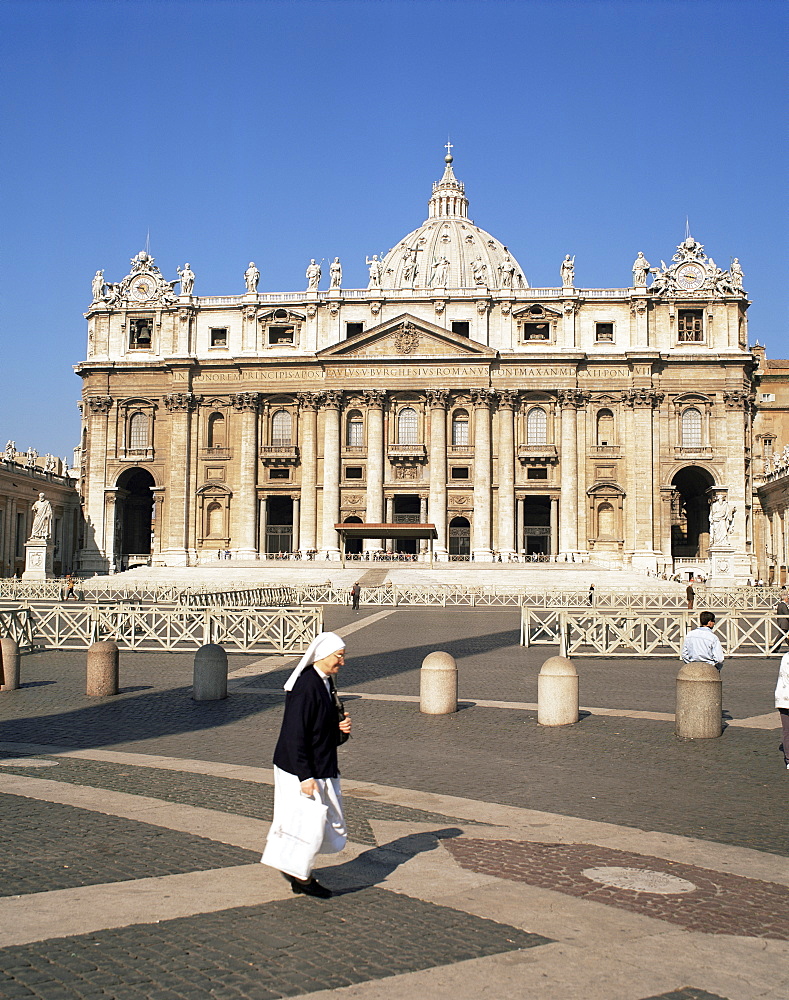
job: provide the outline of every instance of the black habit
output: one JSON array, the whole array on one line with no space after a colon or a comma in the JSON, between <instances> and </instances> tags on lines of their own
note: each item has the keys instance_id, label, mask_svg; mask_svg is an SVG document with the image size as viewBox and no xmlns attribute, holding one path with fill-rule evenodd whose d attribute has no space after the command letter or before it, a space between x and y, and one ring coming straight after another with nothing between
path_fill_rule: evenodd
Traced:
<instances>
[{"instance_id":1,"label":"black habit","mask_svg":"<svg viewBox=\"0 0 789 1000\"><path fill-rule=\"evenodd\" d=\"M298 677L291 691L286 694L285 709L280 732L274 754L273 763L281 769L295 775L302 781L311 778L335 778L339 776L337 747L348 740L348 734L340 732L338 711L324 681L313 665L308 665Z\"/></svg>"}]
</instances>

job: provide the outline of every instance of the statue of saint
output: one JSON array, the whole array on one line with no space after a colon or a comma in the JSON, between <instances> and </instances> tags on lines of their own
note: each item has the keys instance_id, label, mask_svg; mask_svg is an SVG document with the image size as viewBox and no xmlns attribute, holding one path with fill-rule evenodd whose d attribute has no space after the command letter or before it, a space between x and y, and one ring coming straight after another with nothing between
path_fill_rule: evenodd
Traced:
<instances>
[{"instance_id":1,"label":"statue of saint","mask_svg":"<svg viewBox=\"0 0 789 1000\"><path fill-rule=\"evenodd\" d=\"M632 270L633 272L633 285L636 287L642 287L646 285L647 277L650 267L649 263L644 256L643 252L639 251L636 259L633 264Z\"/></svg>"},{"instance_id":2,"label":"statue of saint","mask_svg":"<svg viewBox=\"0 0 789 1000\"><path fill-rule=\"evenodd\" d=\"M508 253L507 253L501 265L498 266L501 273L501 288L512 288L515 271L515 265Z\"/></svg>"},{"instance_id":3,"label":"statue of saint","mask_svg":"<svg viewBox=\"0 0 789 1000\"><path fill-rule=\"evenodd\" d=\"M710 541L713 546L725 544L727 540L732 527L736 507L728 502L723 496L718 496L710 506Z\"/></svg>"},{"instance_id":4,"label":"statue of saint","mask_svg":"<svg viewBox=\"0 0 789 1000\"><path fill-rule=\"evenodd\" d=\"M365 259L369 269L369 283L368 287L373 288L381 288L381 262L376 254L374 254L371 261L367 256Z\"/></svg>"},{"instance_id":5,"label":"statue of saint","mask_svg":"<svg viewBox=\"0 0 789 1000\"><path fill-rule=\"evenodd\" d=\"M443 255L433 262L433 273L431 279L431 287L446 287L450 263L446 257Z\"/></svg>"},{"instance_id":6,"label":"statue of saint","mask_svg":"<svg viewBox=\"0 0 789 1000\"><path fill-rule=\"evenodd\" d=\"M44 493L39 493L38 499L31 507L34 517L31 533L31 539L49 539L51 535L51 531L53 515L53 510L50 501L46 499Z\"/></svg>"},{"instance_id":7,"label":"statue of saint","mask_svg":"<svg viewBox=\"0 0 789 1000\"><path fill-rule=\"evenodd\" d=\"M260 273L254 262L250 262L248 267L244 274L244 276L247 292L252 293L257 292Z\"/></svg>"},{"instance_id":8,"label":"statue of saint","mask_svg":"<svg viewBox=\"0 0 789 1000\"><path fill-rule=\"evenodd\" d=\"M183 269L179 268L176 269L180 279L181 291L181 295L192 295L193 288L195 279L195 275L191 269L187 261Z\"/></svg>"},{"instance_id":9,"label":"statue of saint","mask_svg":"<svg viewBox=\"0 0 789 1000\"><path fill-rule=\"evenodd\" d=\"M743 286L744 273L742 269L738 258L735 257L730 267L731 283L732 287L736 290L742 290Z\"/></svg>"},{"instance_id":10,"label":"statue of saint","mask_svg":"<svg viewBox=\"0 0 789 1000\"><path fill-rule=\"evenodd\" d=\"M45 456L44 473L54 473L56 466L56 459L52 454L48 454Z\"/></svg>"},{"instance_id":11,"label":"statue of saint","mask_svg":"<svg viewBox=\"0 0 789 1000\"><path fill-rule=\"evenodd\" d=\"M4 461L9 462L14 462L16 458L16 451L15 442L10 439L7 443L3 456Z\"/></svg>"},{"instance_id":12,"label":"statue of saint","mask_svg":"<svg viewBox=\"0 0 789 1000\"><path fill-rule=\"evenodd\" d=\"M330 288L334 289L338 289L341 287L342 277L342 268L339 257L335 257L329 268L330 276Z\"/></svg>"},{"instance_id":13,"label":"statue of saint","mask_svg":"<svg viewBox=\"0 0 789 1000\"><path fill-rule=\"evenodd\" d=\"M561 265L561 277L563 287L572 287L574 284L574 258L567 254Z\"/></svg>"},{"instance_id":14,"label":"statue of saint","mask_svg":"<svg viewBox=\"0 0 789 1000\"><path fill-rule=\"evenodd\" d=\"M37 459L38 457L38 453L36 449L29 447L26 453L26 457L25 468L31 469L35 468Z\"/></svg>"},{"instance_id":15,"label":"statue of saint","mask_svg":"<svg viewBox=\"0 0 789 1000\"><path fill-rule=\"evenodd\" d=\"M97 302L102 300L104 295L104 288L105 284L104 279L104 274L103 270L97 270L92 281L92 290L93 302Z\"/></svg>"},{"instance_id":16,"label":"statue of saint","mask_svg":"<svg viewBox=\"0 0 789 1000\"><path fill-rule=\"evenodd\" d=\"M487 284L487 263L479 255L475 260L471 262L471 267L474 281L477 286L483 286Z\"/></svg>"},{"instance_id":17,"label":"statue of saint","mask_svg":"<svg viewBox=\"0 0 789 1000\"><path fill-rule=\"evenodd\" d=\"M315 259L311 259L310 263L306 269L307 289L309 291L317 292L322 273L320 265L316 263Z\"/></svg>"}]
</instances>

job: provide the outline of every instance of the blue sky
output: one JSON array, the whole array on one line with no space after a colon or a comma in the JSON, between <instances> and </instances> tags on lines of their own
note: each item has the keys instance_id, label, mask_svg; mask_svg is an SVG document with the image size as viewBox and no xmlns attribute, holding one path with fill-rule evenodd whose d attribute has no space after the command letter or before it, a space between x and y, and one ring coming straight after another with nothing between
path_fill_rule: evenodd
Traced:
<instances>
[{"instance_id":1,"label":"blue sky","mask_svg":"<svg viewBox=\"0 0 789 1000\"><path fill-rule=\"evenodd\" d=\"M589 287L628 286L635 253L641 249L653 264L669 260L689 221L691 230L722 268L739 256L751 300L750 335L768 346L768 357L787 357L786 69L787 5L780 0L650 0L643 2L460 0L289 0L169 0L165 3L142 0L6 0L0 7L0 51L5 79L1 101L0 438L63 456L78 441L80 382L71 367L84 359L91 276L99 269L118 282L150 233L151 251L168 279L188 260L196 274L195 294L240 294L245 266L254 259L262 273L260 291L302 289L308 258L342 257L345 287L366 286L365 255L385 251L425 219L431 184L442 175L444 144L451 135L457 177L465 182L473 220L511 247L532 286L556 285L564 253L576 256L576 284Z\"/></svg>"}]
</instances>

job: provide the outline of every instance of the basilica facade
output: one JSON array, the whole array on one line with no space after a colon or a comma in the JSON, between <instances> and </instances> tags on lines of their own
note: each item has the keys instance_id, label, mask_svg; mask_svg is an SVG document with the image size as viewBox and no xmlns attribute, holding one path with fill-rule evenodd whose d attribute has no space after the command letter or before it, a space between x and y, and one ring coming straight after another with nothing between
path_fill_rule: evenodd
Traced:
<instances>
[{"instance_id":1,"label":"basilica facade","mask_svg":"<svg viewBox=\"0 0 789 1000\"><path fill-rule=\"evenodd\" d=\"M482 562L531 558L595 562L662 572L682 567L733 581L753 576L751 443L755 362L748 345L745 292L738 260L723 272L689 233L668 262L653 268L641 253L622 262L629 287L578 288L572 256L556 263L557 287L534 288L507 247L468 218L468 200L448 152L442 178L432 186L427 219L385 254L366 257L370 283L363 289L343 288L340 260L325 269L311 260L300 292L262 292L259 271L251 262L235 295L196 295L198 280L188 263L168 282L147 251L134 256L129 273L116 284L97 271L89 310L87 359L76 368L83 380L81 489L86 522L80 563L85 572L104 572L138 561L181 566L227 557L249 561L289 553L337 561L342 555L394 551L424 560L471 559Z\"/></svg>"}]
</instances>

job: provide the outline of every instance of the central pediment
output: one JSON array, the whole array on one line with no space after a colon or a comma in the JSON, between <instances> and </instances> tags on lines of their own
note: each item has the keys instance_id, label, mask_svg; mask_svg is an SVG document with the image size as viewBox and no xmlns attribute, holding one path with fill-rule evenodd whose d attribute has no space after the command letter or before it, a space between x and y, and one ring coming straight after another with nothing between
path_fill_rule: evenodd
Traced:
<instances>
[{"instance_id":1,"label":"central pediment","mask_svg":"<svg viewBox=\"0 0 789 1000\"><path fill-rule=\"evenodd\" d=\"M439 358L491 359L497 357L494 350L405 312L399 316L353 336L342 342L318 352L317 359L344 359L403 360Z\"/></svg>"}]
</instances>

